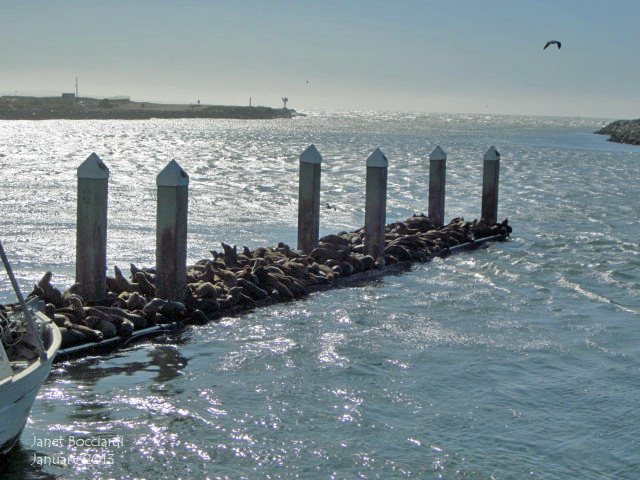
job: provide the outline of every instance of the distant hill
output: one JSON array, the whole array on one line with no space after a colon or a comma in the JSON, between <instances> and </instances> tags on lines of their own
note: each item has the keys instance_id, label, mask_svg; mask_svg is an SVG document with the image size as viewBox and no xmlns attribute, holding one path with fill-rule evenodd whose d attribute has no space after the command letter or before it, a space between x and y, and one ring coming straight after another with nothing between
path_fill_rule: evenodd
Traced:
<instances>
[{"instance_id":1,"label":"distant hill","mask_svg":"<svg viewBox=\"0 0 640 480\"><path fill-rule=\"evenodd\" d=\"M130 120L160 118L216 118L239 119L265 119L288 118L301 115L290 109L277 109L269 107L228 106L192 104L162 104L147 102L133 102L127 99L101 99L82 97L38 97L4 96L0 98L0 119L7 120L83 119L125 119Z\"/></svg>"},{"instance_id":2,"label":"distant hill","mask_svg":"<svg viewBox=\"0 0 640 480\"><path fill-rule=\"evenodd\" d=\"M597 134L610 135L609 141L620 143L635 145L640 145L640 119L634 120L620 120L612 122L603 128L595 132Z\"/></svg>"}]
</instances>

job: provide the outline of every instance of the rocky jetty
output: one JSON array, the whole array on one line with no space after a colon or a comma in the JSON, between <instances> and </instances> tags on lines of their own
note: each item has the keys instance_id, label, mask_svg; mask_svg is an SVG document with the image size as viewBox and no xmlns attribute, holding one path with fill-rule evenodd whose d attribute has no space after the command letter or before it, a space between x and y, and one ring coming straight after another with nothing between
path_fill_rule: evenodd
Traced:
<instances>
[{"instance_id":1,"label":"rocky jetty","mask_svg":"<svg viewBox=\"0 0 640 480\"><path fill-rule=\"evenodd\" d=\"M507 221L494 225L457 218L442 228L436 228L424 215L416 215L404 221L386 225L385 257L374 258L364 252L364 227L354 231L328 235L320 239L318 247L308 254L281 243L274 247L263 247L252 250L221 243L222 251L211 251L211 258L201 260L187 268L187 294L184 303L155 298L155 269L130 266L130 275L126 276L118 267L114 267L114 275L107 277L108 295L104 302L90 304L78 295L76 285L63 292L52 285L52 272L47 272L27 298L37 297L45 303L45 314L61 328L64 348L118 337L124 341L138 331L153 326L173 323L184 324L202 324L221 317L262 306L303 297L311 292L344 285L348 279L366 279L376 272L387 273L417 262L426 262L437 256L447 256L455 246L466 245L483 238L507 238L512 230ZM0 314L8 308L0 305Z\"/></svg>"},{"instance_id":2,"label":"rocky jetty","mask_svg":"<svg viewBox=\"0 0 640 480\"><path fill-rule=\"evenodd\" d=\"M235 106L188 104L183 105L175 104L159 104L148 102L133 102L129 100L115 100L87 98L34 97L2 96L0 100L0 120L46 120L53 119L90 120L98 119L141 120L156 118L176 119L181 118L214 118L237 119L266 119L289 118L302 115L291 109L281 109L259 106Z\"/></svg>"},{"instance_id":3,"label":"rocky jetty","mask_svg":"<svg viewBox=\"0 0 640 480\"><path fill-rule=\"evenodd\" d=\"M635 145L640 145L640 119L634 120L620 120L612 122L603 128L595 132L597 134L610 135L609 141L620 143Z\"/></svg>"}]
</instances>

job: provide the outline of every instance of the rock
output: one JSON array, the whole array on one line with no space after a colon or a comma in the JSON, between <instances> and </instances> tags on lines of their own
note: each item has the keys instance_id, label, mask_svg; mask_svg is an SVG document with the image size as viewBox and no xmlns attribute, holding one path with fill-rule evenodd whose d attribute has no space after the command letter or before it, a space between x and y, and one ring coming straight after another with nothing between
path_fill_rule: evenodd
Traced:
<instances>
[{"instance_id":1,"label":"rock","mask_svg":"<svg viewBox=\"0 0 640 480\"><path fill-rule=\"evenodd\" d=\"M596 134L611 135L608 141L634 145L640 145L640 119L634 120L620 120L612 122L603 128L595 132Z\"/></svg>"}]
</instances>

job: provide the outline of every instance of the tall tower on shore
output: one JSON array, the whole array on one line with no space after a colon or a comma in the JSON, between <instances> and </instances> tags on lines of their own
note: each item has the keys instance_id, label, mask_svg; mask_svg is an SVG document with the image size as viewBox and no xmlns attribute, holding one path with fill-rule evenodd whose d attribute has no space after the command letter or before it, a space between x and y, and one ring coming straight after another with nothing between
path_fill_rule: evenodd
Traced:
<instances>
[{"instance_id":1,"label":"tall tower on shore","mask_svg":"<svg viewBox=\"0 0 640 480\"><path fill-rule=\"evenodd\" d=\"M284 104L284 107L283 107L286 111L286 105L288 101L288 97L283 97L282 100Z\"/></svg>"},{"instance_id":2,"label":"tall tower on shore","mask_svg":"<svg viewBox=\"0 0 640 480\"><path fill-rule=\"evenodd\" d=\"M78 77L76 77L75 88L75 93L77 99L79 95L78 92Z\"/></svg>"}]
</instances>

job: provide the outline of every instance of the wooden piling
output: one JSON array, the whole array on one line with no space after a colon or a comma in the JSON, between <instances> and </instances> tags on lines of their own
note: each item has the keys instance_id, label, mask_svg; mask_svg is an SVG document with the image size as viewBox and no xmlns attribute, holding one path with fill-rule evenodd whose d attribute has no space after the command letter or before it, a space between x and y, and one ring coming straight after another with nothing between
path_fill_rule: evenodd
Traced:
<instances>
[{"instance_id":1,"label":"wooden piling","mask_svg":"<svg viewBox=\"0 0 640 480\"><path fill-rule=\"evenodd\" d=\"M186 269L188 194L189 177L176 161L172 160L157 176L157 220L156 243L156 297L170 300L184 301L187 287Z\"/></svg>"},{"instance_id":2,"label":"wooden piling","mask_svg":"<svg viewBox=\"0 0 640 480\"><path fill-rule=\"evenodd\" d=\"M320 200L320 187L321 169L322 157L315 147L312 143L300 156L299 187L298 214L298 249L308 253L318 246L319 232Z\"/></svg>"},{"instance_id":3,"label":"wooden piling","mask_svg":"<svg viewBox=\"0 0 640 480\"><path fill-rule=\"evenodd\" d=\"M77 169L78 182L77 189L76 261L76 282L78 286L78 293L89 302L97 302L105 299L107 294L106 279L107 212L108 198L108 185L109 169L96 154L92 153Z\"/></svg>"},{"instance_id":4,"label":"wooden piling","mask_svg":"<svg viewBox=\"0 0 640 480\"><path fill-rule=\"evenodd\" d=\"M440 146L437 146L430 155L429 197L428 202L428 216L432 223L437 227L442 227L444 223L445 193L446 175L446 164L447 156Z\"/></svg>"},{"instance_id":5,"label":"wooden piling","mask_svg":"<svg viewBox=\"0 0 640 480\"><path fill-rule=\"evenodd\" d=\"M484 155L483 178L482 200L481 213L481 220L489 225L493 225L497 223L498 199L499 174L500 160L500 155L493 145Z\"/></svg>"},{"instance_id":6,"label":"wooden piling","mask_svg":"<svg viewBox=\"0 0 640 480\"><path fill-rule=\"evenodd\" d=\"M375 258L384 257L385 243L386 205L388 160L381 150L378 148L367 158L365 220L365 252Z\"/></svg>"}]
</instances>

